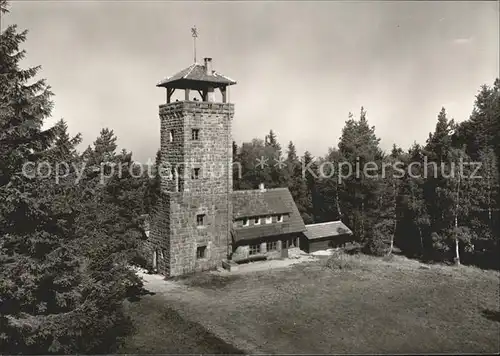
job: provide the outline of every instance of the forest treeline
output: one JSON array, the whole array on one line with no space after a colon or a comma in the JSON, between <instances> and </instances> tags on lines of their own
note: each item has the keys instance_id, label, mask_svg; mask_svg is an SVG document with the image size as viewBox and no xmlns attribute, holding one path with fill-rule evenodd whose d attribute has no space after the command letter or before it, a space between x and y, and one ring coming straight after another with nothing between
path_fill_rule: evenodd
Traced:
<instances>
[{"instance_id":1,"label":"forest treeline","mask_svg":"<svg viewBox=\"0 0 500 356\"><path fill-rule=\"evenodd\" d=\"M36 77L41 67L23 69L20 64L25 55L22 45L28 33L12 25L2 29L0 40L0 354L44 354L113 353L133 328L123 308L123 301L137 299L143 293L142 282L129 266L143 261L138 252L142 240L146 238L143 228L144 215L152 210L160 193L159 177L137 174L131 151L117 149L117 138L112 129L104 128L92 144L80 153L81 135L71 136L65 121L61 120L52 127L44 130L44 124L51 114L53 94L45 81ZM411 256L439 261L474 262L486 267L493 267L499 246L499 177L497 164L500 151L500 82L497 78L492 86L481 86L469 119L458 124L447 117L444 108L438 115L436 126L426 142L404 149L396 147L388 154L381 151L374 127L369 126L365 109L361 109L359 117L349 116L338 144L322 157L314 158L307 152L299 156L292 142L283 149L272 131L264 138L233 146L234 160L241 164L241 176L234 172L234 189L255 189L260 182L269 187L288 186L306 223L342 219L354 232L355 237L368 253L388 254L395 245ZM459 176L420 178L387 176L383 178L350 175L339 182L337 171L326 178L312 174L303 175L303 164L315 172L323 162L377 163L400 162L407 168L413 162L426 162L425 157L434 162L482 162L481 179L463 179ZM52 176L48 180L41 162L66 162L59 168L57 184ZM256 168L256 159L265 156L270 162L282 155L284 165ZM102 174L102 168L122 167L120 174ZM8 8L5 0L0 0L0 13L6 17ZM25 170L28 161L37 174ZM156 163L162 157L157 152Z\"/></svg>"},{"instance_id":2,"label":"forest treeline","mask_svg":"<svg viewBox=\"0 0 500 356\"><path fill-rule=\"evenodd\" d=\"M336 147L331 147L323 157L313 157L307 150L300 158L292 141L283 149L272 129L264 139L255 139L240 146L233 142L233 156L238 165L233 168L234 189L255 189L260 182L269 187L289 187L306 224L342 219L353 231L355 240L361 244L365 252L380 255L391 254L395 245L408 256L430 260L474 263L483 267L498 268L500 227L499 220L499 206L500 200L498 159L500 151L500 80L496 79L492 86L484 85L479 88L469 119L458 123L448 117L444 107L438 112L435 126L425 143L416 143L404 149L395 145L389 153L381 150L374 126L369 125L366 111L362 107L357 118L350 112Z\"/></svg>"}]
</instances>

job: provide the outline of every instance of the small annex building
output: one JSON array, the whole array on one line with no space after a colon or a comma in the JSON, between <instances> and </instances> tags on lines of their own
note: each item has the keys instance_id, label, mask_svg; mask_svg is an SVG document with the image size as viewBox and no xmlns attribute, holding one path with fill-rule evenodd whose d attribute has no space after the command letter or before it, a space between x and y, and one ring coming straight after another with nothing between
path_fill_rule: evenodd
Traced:
<instances>
[{"instance_id":1,"label":"small annex building","mask_svg":"<svg viewBox=\"0 0 500 356\"><path fill-rule=\"evenodd\" d=\"M352 231L341 221L332 221L307 225L301 240L301 249L308 253L340 247L352 240Z\"/></svg>"}]
</instances>

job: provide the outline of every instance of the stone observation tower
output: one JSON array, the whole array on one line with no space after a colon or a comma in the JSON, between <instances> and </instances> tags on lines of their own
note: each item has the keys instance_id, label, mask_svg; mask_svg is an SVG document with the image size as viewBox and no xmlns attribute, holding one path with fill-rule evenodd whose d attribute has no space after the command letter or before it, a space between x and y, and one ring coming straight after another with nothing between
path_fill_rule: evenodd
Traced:
<instances>
[{"instance_id":1,"label":"stone observation tower","mask_svg":"<svg viewBox=\"0 0 500 356\"><path fill-rule=\"evenodd\" d=\"M288 188L267 188L261 183L254 189L232 191L232 121L234 114L234 105L228 102L228 86L235 85L235 81L213 70L211 58L204 58L204 64L196 62L196 45L193 65L156 84L166 89L166 103L159 106L159 114L161 122L161 192L152 213L146 219L144 229L147 238L141 246L145 258L152 263L153 270L165 276L170 277L223 267L231 271L238 268L238 264L257 260L292 257L301 254L301 249L312 251L338 246L351 238L353 232L339 220L306 226ZM176 90L184 90L184 95L172 100ZM192 31L195 42L197 36L196 27Z\"/></svg>"},{"instance_id":2,"label":"stone observation tower","mask_svg":"<svg viewBox=\"0 0 500 356\"><path fill-rule=\"evenodd\" d=\"M148 247L153 254L153 265L164 275L173 276L215 268L231 253L232 195L232 141L231 126L234 113L234 105L228 102L227 87L237 83L231 79L213 70L211 58L204 58L204 64L195 63L156 85L166 89L166 103L159 106L159 114L161 122L161 198L151 218L151 228ZM184 100L172 100L173 93L178 90L184 90Z\"/></svg>"}]
</instances>

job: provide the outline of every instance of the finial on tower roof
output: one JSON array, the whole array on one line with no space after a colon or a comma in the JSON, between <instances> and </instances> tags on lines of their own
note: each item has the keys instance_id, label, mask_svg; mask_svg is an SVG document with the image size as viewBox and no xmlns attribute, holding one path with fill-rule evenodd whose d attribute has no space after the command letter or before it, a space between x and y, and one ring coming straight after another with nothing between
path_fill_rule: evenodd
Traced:
<instances>
[{"instance_id":1,"label":"finial on tower roof","mask_svg":"<svg viewBox=\"0 0 500 356\"><path fill-rule=\"evenodd\" d=\"M198 36L198 31L195 24L195 26L191 28L192 35L193 39L194 59L194 63L196 63L196 39Z\"/></svg>"}]
</instances>

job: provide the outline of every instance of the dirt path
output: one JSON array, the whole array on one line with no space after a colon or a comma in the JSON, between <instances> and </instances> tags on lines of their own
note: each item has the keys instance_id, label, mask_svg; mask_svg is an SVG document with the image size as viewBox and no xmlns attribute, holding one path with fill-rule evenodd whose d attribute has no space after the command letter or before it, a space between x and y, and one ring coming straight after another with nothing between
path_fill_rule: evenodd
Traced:
<instances>
[{"instance_id":1,"label":"dirt path","mask_svg":"<svg viewBox=\"0 0 500 356\"><path fill-rule=\"evenodd\" d=\"M237 330L232 330L222 327L206 318L206 310L202 313L196 313L194 306L204 306L204 309L211 308L206 294L210 294L210 290L195 288L185 284L181 281L167 280L163 276L154 274L149 274L142 270L137 269L136 272L144 281L144 287L149 291L156 294L152 297L146 297L148 305L152 301L148 299L154 299L157 305L160 300L168 302L164 304L174 309L183 318L189 322L196 323L204 327L207 331L226 343L232 345L237 349L242 350L246 353L253 354L263 354L258 341L253 341L247 338L243 338L239 336ZM306 255L302 255L295 258L276 260L262 261L240 265L237 270L231 272L224 270L208 272L206 273L213 276L227 277L236 276L261 271L286 269L291 266L306 262L316 261L317 259L311 256Z\"/></svg>"},{"instance_id":2,"label":"dirt path","mask_svg":"<svg viewBox=\"0 0 500 356\"><path fill-rule=\"evenodd\" d=\"M164 305L175 310L178 315L190 323L195 323L202 326L208 332L224 342L246 353L253 354L259 354L263 353L259 349L259 345L248 341L237 336L230 330L223 328L212 322L203 316L204 314L198 313L194 310L193 305L205 305L207 309L211 306L206 305L207 295L200 291L176 281L165 280L163 276L146 274L139 272L138 275L144 279L144 287L151 292L155 293L154 297L158 303L161 299L164 303Z\"/></svg>"}]
</instances>

